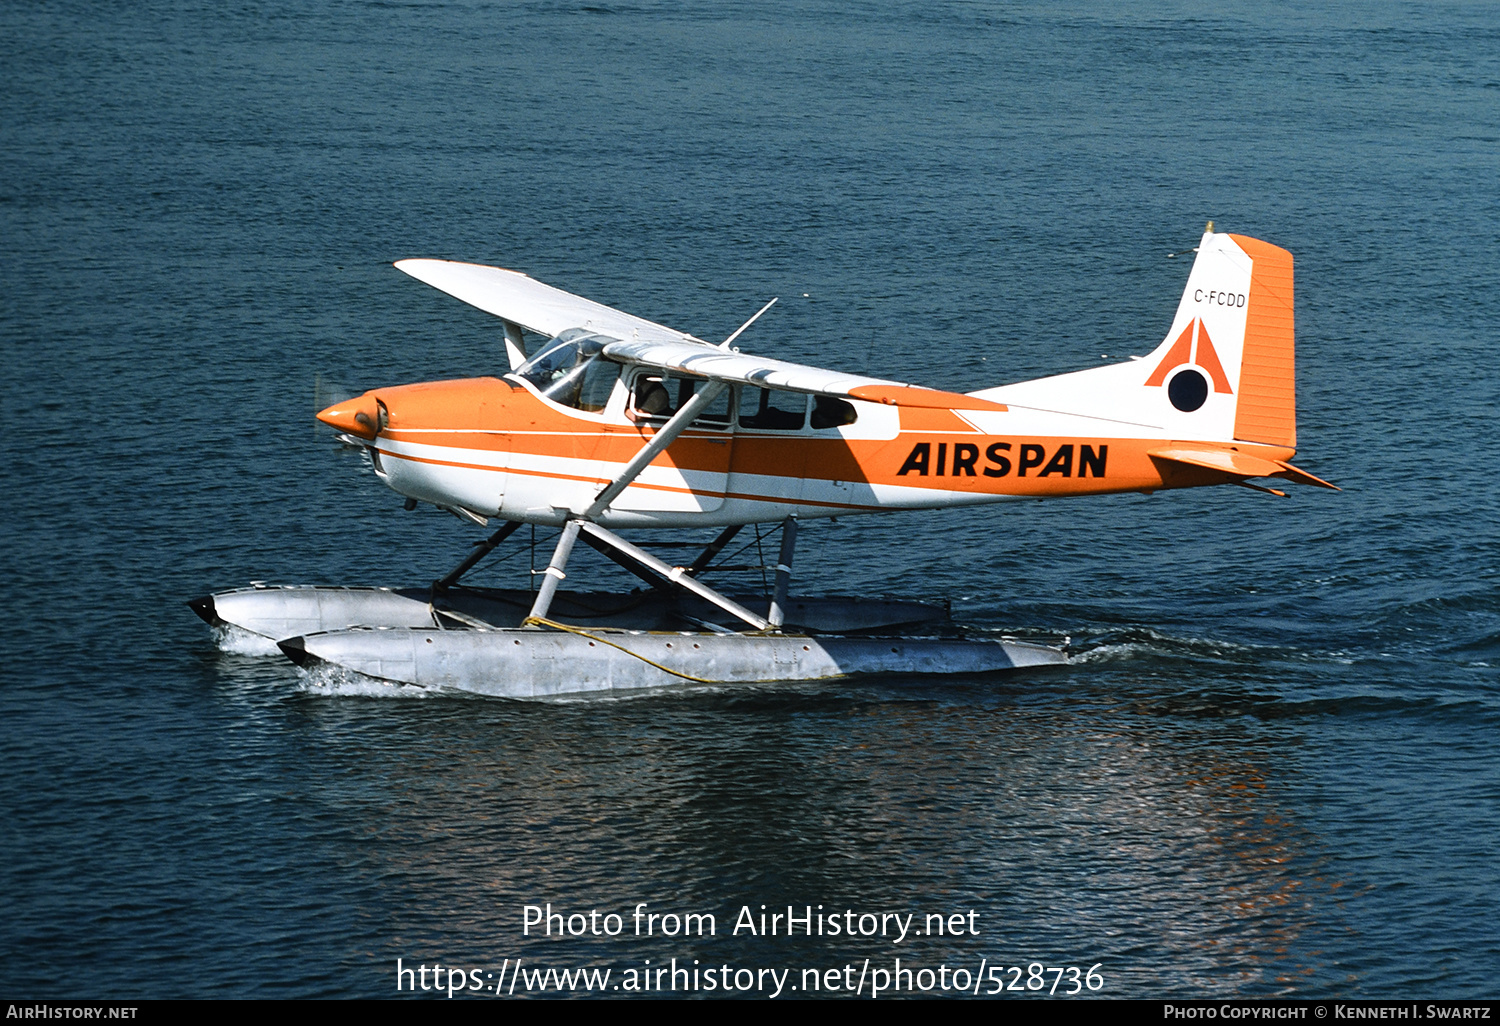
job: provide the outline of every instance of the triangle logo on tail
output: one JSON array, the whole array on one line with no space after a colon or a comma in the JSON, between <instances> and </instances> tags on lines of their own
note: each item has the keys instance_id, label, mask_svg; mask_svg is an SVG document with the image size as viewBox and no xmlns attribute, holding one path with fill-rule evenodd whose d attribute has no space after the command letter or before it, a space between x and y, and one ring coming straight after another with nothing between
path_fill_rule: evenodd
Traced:
<instances>
[{"instance_id":1,"label":"triangle logo on tail","mask_svg":"<svg viewBox=\"0 0 1500 1026\"><path fill-rule=\"evenodd\" d=\"M1196 318L1183 331L1146 382L1146 386L1161 386L1170 372L1183 365L1194 364L1206 372L1213 383L1215 393L1234 394L1216 351L1201 318Z\"/></svg>"}]
</instances>

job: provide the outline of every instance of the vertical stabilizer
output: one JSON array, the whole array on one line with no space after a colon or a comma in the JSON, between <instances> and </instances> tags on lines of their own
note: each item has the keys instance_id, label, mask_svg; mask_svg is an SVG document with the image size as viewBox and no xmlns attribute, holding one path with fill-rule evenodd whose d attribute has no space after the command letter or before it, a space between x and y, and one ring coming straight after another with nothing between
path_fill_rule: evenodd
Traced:
<instances>
[{"instance_id":1,"label":"vertical stabilizer","mask_svg":"<svg viewBox=\"0 0 1500 1026\"><path fill-rule=\"evenodd\" d=\"M1179 306L1164 341L1141 362L1148 409L1174 436L1227 441L1233 438L1243 364L1244 342L1254 275L1251 258L1227 235L1209 231L1202 236Z\"/></svg>"},{"instance_id":2,"label":"vertical stabilizer","mask_svg":"<svg viewBox=\"0 0 1500 1026\"><path fill-rule=\"evenodd\" d=\"M1253 262L1240 382L1240 393L1234 428L1236 439L1296 448L1295 400L1293 258L1288 251L1248 236L1230 236Z\"/></svg>"},{"instance_id":3,"label":"vertical stabilizer","mask_svg":"<svg viewBox=\"0 0 1500 1026\"><path fill-rule=\"evenodd\" d=\"M1295 447L1294 326L1292 256L1288 251L1257 239L1208 231L1204 234L1174 321L1162 345L1144 361L1150 369L1144 385L1164 389L1168 406L1209 431L1198 436Z\"/></svg>"}]
</instances>

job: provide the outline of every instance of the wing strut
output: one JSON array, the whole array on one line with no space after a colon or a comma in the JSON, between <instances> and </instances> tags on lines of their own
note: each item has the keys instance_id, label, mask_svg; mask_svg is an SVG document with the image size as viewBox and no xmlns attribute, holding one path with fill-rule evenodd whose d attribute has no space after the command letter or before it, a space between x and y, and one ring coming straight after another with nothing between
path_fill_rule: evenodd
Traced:
<instances>
[{"instance_id":1,"label":"wing strut","mask_svg":"<svg viewBox=\"0 0 1500 1026\"><path fill-rule=\"evenodd\" d=\"M646 467L682 433L701 411L714 401L727 386L723 381L709 381L704 388L685 403L631 460L614 480L602 489L588 508L580 513L573 512L565 524L557 546L546 570L528 619L533 621L545 618L560 583L566 576L564 570L582 525L603 513L618 496L641 474ZM710 601L723 598L702 585L698 585L715 596ZM759 630L767 626L766 621L757 618ZM675 578L672 583L682 583Z\"/></svg>"},{"instance_id":2,"label":"wing strut","mask_svg":"<svg viewBox=\"0 0 1500 1026\"><path fill-rule=\"evenodd\" d=\"M505 348L511 371L516 370L528 359L521 327L511 321L503 321L505 337Z\"/></svg>"},{"instance_id":3,"label":"wing strut","mask_svg":"<svg viewBox=\"0 0 1500 1026\"><path fill-rule=\"evenodd\" d=\"M783 619L792 550L796 536L796 520L789 517L785 523L775 593L768 620L754 613L694 578L692 574L711 559L733 535L733 530L724 532L690 568L671 566L593 522L688 425L727 388L724 381L710 380L705 387L686 402L598 495L585 511L571 515L565 524L526 623L533 625L545 620L580 532L587 534L590 545L602 544L673 585L700 597L758 630L779 629Z\"/></svg>"},{"instance_id":4,"label":"wing strut","mask_svg":"<svg viewBox=\"0 0 1500 1026\"><path fill-rule=\"evenodd\" d=\"M724 381L711 381L683 405L636 455L613 481L600 492L582 516L591 519L603 513L615 499L634 481L650 462L681 434L696 416L712 402L727 387Z\"/></svg>"}]
</instances>

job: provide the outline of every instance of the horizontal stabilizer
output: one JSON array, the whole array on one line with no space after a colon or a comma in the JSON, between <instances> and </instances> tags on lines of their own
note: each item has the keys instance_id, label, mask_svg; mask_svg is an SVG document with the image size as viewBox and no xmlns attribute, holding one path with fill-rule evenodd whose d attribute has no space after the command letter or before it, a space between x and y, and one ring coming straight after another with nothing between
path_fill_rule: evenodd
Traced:
<instances>
[{"instance_id":1,"label":"horizontal stabilizer","mask_svg":"<svg viewBox=\"0 0 1500 1026\"><path fill-rule=\"evenodd\" d=\"M1281 477L1295 482L1338 490L1336 486L1282 461L1271 460L1243 452L1217 448L1178 445L1149 450L1148 455L1154 459L1214 470L1241 477Z\"/></svg>"},{"instance_id":2,"label":"horizontal stabilizer","mask_svg":"<svg viewBox=\"0 0 1500 1026\"><path fill-rule=\"evenodd\" d=\"M1339 487L1291 465L1284 461L1276 461L1284 469L1285 473L1281 475L1290 480L1305 484L1341 491Z\"/></svg>"}]
</instances>

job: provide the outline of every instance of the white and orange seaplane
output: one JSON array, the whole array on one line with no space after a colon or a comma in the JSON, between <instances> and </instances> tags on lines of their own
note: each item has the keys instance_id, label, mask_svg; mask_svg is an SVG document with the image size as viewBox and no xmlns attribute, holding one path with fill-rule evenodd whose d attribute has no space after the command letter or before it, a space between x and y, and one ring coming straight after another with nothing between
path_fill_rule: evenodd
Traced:
<instances>
[{"instance_id":1,"label":"white and orange seaplane","mask_svg":"<svg viewBox=\"0 0 1500 1026\"><path fill-rule=\"evenodd\" d=\"M1232 484L1283 495L1253 478L1335 487L1287 462L1295 453L1293 260L1288 251L1252 238L1214 232L1209 224L1166 339L1146 358L962 394L751 356L732 345L771 303L717 345L562 291L512 270L432 259L402 260L396 268L502 320L511 370L505 375L379 388L321 411L317 418L366 451L378 477L413 506L426 501L481 525L496 517L505 523L450 573L426 589L256 587L220 593L190 603L210 623L268 637L299 664L330 663L384 680L518 697L678 683L813 679L854 673L977 672L1065 661L1060 649L1005 639L911 635L910 626L944 620L946 608L924 603L852 598L790 598L788 588L799 520L1058 497ZM524 523L561 529L536 588L518 592L465 588L458 580ZM759 599L722 593L702 580L738 530L761 523L782 525L773 587ZM626 597L561 589L574 545L580 539L653 585ZM633 528L723 528L690 563L672 566L616 533ZM547 339L527 353L527 334Z\"/></svg>"}]
</instances>

